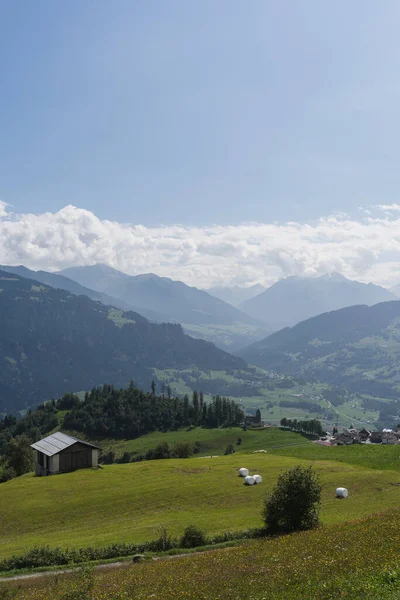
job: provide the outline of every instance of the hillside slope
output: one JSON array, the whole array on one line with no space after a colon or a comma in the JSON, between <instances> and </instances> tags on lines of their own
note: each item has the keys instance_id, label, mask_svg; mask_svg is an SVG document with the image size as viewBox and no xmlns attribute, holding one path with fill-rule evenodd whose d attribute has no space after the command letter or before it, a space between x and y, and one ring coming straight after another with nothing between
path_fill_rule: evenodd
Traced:
<instances>
[{"instance_id":1,"label":"hillside slope","mask_svg":"<svg viewBox=\"0 0 400 600\"><path fill-rule=\"evenodd\" d=\"M160 535L160 524L168 529L168 535L181 535L186 526L193 524L213 535L227 531L241 530L262 525L261 509L264 498L272 489L280 472L300 464L306 466L313 464L320 476L323 487L321 519L324 524L333 523L340 524L350 519L363 517L375 512L398 507L398 486L400 478L396 471L383 471L335 462L304 461L295 457L286 457L268 454L242 454L209 458L170 459L117 465L104 465L103 470L86 469L52 477L37 478L29 474L1 484L0 509L2 520L0 539L3 557L22 553L35 546L48 545L52 547L73 548L111 544L115 542L137 542L155 539ZM248 488L237 475L239 466L245 466L253 473L262 473L263 485ZM350 489L349 499L338 504L334 492L339 482Z\"/></svg>"},{"instance_id":2,"label":"hillside slope","mask_svg":"<svg viewBox=\"0 0 400 600\"><path fill-rule=\"evenodd\" d=\"M90 289L69 278L59 274L45 271L33 271L22 265L16 266L8 266L0 265L0 271L16 274L24 278L31 279L44 284L55 288L64 290L76 295L83 295L88 297L95 301L99 301L106 305L113 306L126 310L132 310L129 304L115 297L109 295L105 293Z\"/></svg>"},{"instance_id":3,"label":"hillside slope","mask_svg":"<svg viewBox=\"0 0 400 600\"><path fill-rule=\"evenodd\" d=\"M377 396L396 399L400 390L400 301L379 303L371 307L363 306L355 306L323 314L277 332L263 340L250 346L239 353L241 357L253 364L282 373L300 375L308 379L344 386L355 392Z\"/></svg>"},{"instance_id":4,"label":"hillside slope","mask_svg":"<svg viewBox=\"0 0 400 600\"><path fill-rule=\"evenodd\" d=\"M84 296L77 296L0 270L0 411L19 409L71 391L86 390L106 382L125 387L133 378L140 387L148 390L152 377L152 369L199 367L228 369L245 367L245 363L209 343L186 336L179 324L153 324L137 313L120 311L107 307Z\"/></svg>"},{"instance_id":5,"label":"hillside slope","mask_svg":"<svg viewBox=\"0 0 400 600\"><path fill-rule=\"evenodd\" d=\"M269 330L260 320L256 319L202 290L189 286L182 282L151 274L130 276L105 265L94 265L64 269L61 273L81 284L85 284L99 292L108 294L127 304L133 309L148 318L159 321L181 323L187 333L196 337L208 340L225 349L232 350L262 338Z\"/></svg>"},{"instance_id":6,"label":"hillside slope","mask_svg":"<svg viewBox=\"0 0 400 600\"><path fill-rule=\"evenodd\" d=\"M239 305L241 310L256 318L264 320L275 331L290 326L319 314L353 305L364 304L370 306L381 302L394 300L398 299L392 292L380 286L352 281L339 274L335 273L315 278L291 277L279 281L257 296Z\"/></svg>"}]
</instances>

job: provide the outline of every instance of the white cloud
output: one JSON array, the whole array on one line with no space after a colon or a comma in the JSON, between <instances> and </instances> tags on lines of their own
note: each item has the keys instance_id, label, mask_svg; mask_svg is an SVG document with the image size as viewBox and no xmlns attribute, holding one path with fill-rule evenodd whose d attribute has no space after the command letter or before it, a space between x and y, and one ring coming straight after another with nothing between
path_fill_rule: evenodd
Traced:
<instances>
[{"instance_id":1,"label":"white cloud","mask_svg":"<svg viewBox=\"0 0 400 600\"><path fill-rule=\"evenodd\" d=\"M103 262L131 274L151 272L181 280L200 287L226 283L249 284L258 281L268 284L279 278L294 275L314 275L337 271L350 278L390 285L400 282L400 217L388 214L383 204L380 208L384 211L381 217L363 216L357 219L342 214L324 217L313 223L304 224L292 222L286 224L248 223L237 226L187 227L176 225L152 228L103 220L86 210L68 206L56 213L30 214L18 214L7 212L7 205L0 201L0 264L23 264L32 269L56 270L75 265L85 265Z\"/></svg>"},{"instance_id":2,"label":"white cloud","mask_svg":"<svg viewBox=\"0 0 400 600\"><path fill-rule=\"evenodd\" d=\"M7 204L3 201L0 200L0 218L3 217L5 217L7 213Z\"/></svg>"},{"instance_id":3,"label":"white cloud","mask_svg":"<svg viewBox=\"0 0 400 600\"><path fill-rule=\"evenodd\" d=\"M399 212L400 210L400 204L396 203L393 203L389 205L382 204L373 206L376 208L385 212Z\"/></svg>"}]
</instances>

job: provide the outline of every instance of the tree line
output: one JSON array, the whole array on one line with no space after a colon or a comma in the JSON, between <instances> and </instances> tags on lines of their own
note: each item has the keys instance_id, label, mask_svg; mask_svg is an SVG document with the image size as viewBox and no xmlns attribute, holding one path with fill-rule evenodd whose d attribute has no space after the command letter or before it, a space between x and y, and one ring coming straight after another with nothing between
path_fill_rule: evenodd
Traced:
<instances>
[{"instance_id":1,"label":"tree line","mask_svg":"<svg viewBox=\"0 0 400 600\"><path fill-rule=\"evenodd\" d=\"M169 387L163 388L160 395L156 395L156 387L153 381L151 393L138 389L132 381L128 389L117 389L111 385L105 385L85 394L84 402L74 405L64 419L64 428L85 433L90 436L122 438L134 438L155 431L166 431L175 430L185 426L201 426L209 428L239 425L244 422L244 413L238 404L228 398L217 395L209 401L205 401L203 393L194 391L190 397L186 394L181 398L173 396Z\"/></svg>"},{"instance_id":2,"label":"tree line","mask_svg":"<svg viewBox=\"0 0 400 600\"><path fill-rule=\"evenodd\" d=\"M159 396L156 392L156 384L152 381L151 392L144 392L136 387L133 380L128 389L117 389L110 385L105 385L86 393L83 402L77 395L70 393L39 406L22 417L7 414L0 422L0 482L31 471L33 467L33 453L29 446L59 427L64 430L84 433L88 437L94 439L105 437L124 438L134 438L156 430L169 431L188 426L200 426L208 428L241 425L244 420L244 413L238 404L226 397L216 396L209 401L205 401L203 393L194 391L189 399L188 394L181 398L173 396L170 387L162 385ZM59 411L66 411L63 421L59 420ZM182 449L174 449L173 453L182 452Z\"/></svg>"},{"instance_id":3,"label":"tree line","mask_svg":"<svg viewBox=\"0 0 400 600\"><path fill-rule=\"evenodd\" d=\"M289 429L293 431L305 433L311 435L322 436L324 432L320 421L315 419L309 420L302 420L282 418L280 424L282 428Z\"/></svg>"}]
</instances>

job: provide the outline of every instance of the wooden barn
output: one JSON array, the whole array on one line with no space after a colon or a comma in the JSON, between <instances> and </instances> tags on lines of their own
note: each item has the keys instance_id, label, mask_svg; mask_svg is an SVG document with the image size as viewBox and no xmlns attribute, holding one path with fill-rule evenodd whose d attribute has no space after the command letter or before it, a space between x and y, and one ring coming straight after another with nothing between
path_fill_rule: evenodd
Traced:
<instances>
[{"instance_id":1,"label":"wooden barn","mask_svg":"<svg viewBox=\"0 0 400 600\"><path fill-rule=\"evenodd\" d=\"M31 445L36 452L36 462L35 471L37 476L43 476L73 471L78 469L98 466L99 447L60 432L57 432Z\"/></svg>"}]
</instances>

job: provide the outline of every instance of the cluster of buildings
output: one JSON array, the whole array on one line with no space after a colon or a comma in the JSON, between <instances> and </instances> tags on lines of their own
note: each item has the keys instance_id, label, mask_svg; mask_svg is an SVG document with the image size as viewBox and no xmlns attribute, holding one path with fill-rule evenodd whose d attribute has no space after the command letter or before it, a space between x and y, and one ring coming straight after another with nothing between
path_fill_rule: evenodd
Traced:
<instances>
[{"instance_id":1,"label":"cluster of buildings","mask_svg":"<svg viewBox=\"0 0 400 600\"><path fill-rule=\"evenodd\" d=\"M384 429L381 431L371 431L365 428L359 430L353 429L348 429L334 435L324 437L317 441L316 443L329 446L336 445L367 444L400 444L400 429L395 430L389 429Z\"/></svg>"}]
</instances>

